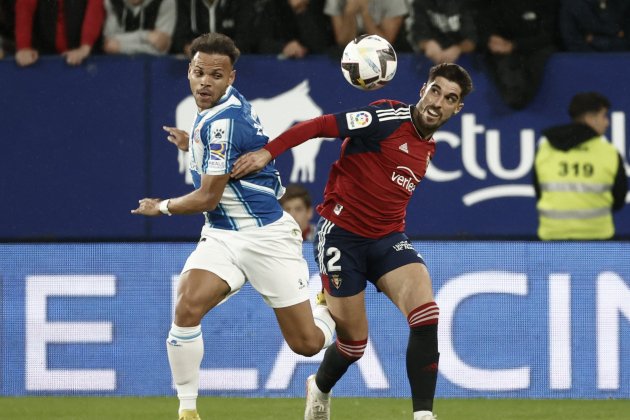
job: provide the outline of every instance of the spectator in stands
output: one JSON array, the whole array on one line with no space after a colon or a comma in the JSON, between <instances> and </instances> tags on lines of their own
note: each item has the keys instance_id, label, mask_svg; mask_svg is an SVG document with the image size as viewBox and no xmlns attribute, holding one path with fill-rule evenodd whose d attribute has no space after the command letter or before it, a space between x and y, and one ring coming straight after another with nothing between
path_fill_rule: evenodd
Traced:
<instances>
[{"instance_id":1,"label":"spectator in stands","mask_svg":"<svg viewBox=\"0 0 630 420\"><path fill-rule=\"evenodd\" d=\"M422 53L435 64L447 62L456 62L462 53L469 53L475 51L477 40L476 11L471 0L412 0L411 7L409 41L415 51Z\"/></svg>"},{"instance_id":2,"label":"spectator in stands","mask_svg":"<svg viewBox=\"0 0 630 420\"><path fill-rule=\"evenodd\" d=\"M105 0L106 18L105 27L103 32L104 38L104 51L109 54L137 54L142 53L156 55L163 55L169 51L175 26L177 13L175 0Z\"/></svg>"},{"instance_id":3,"label":"spectator in stands","mask_svg":"<svg viewBox=\"0 0 630 420\"><path fill-rule=\"evenodd\" d=\"M536 193L539 218L538 236L543 240L585 240L608 239L614 237L614 226L612 212L619 210L624 206L628 185L623 159L617 149L607 141L604 135L609 125L610 101L604 96L594 91L576 94L571 101L568 112L572 120L570 124L552 127L543 131L543 137L536 154L533 175L533 182Z\"/></svg>"},{"instance_id":4,"label":"spectator in stands","mask_svg":"<svg viewBox=\"0 0 630 420\"><path fill-rule=\"evenodd\" d=\"M264 14L267 18L263 22L261 33L263 36L260 53L278 54L281 58L302 58L308 54L325 54L335 45L331 22L329 18L323 13L325 0L273 0L268 3Z\"/></svg>"},{"instance_id":5,"label":"spectator in stands","mask_svg":"<svg viewBox=\"0 0 630 420\"><path fill-rule=\"evenodd\" d=\"M31 65L37 61L40 54L62 54L69 65L79 65L91 54L100 36L104 17L103 0L17 0L15 4L15 21L16 61L18 65L23 66Z\"/></svg>"},{"instance_id":6,"label":"spectator in stands","mask_svg":"<svg viewBox=\"0 0 630 420\"><path fill-rule=\"evenodd\" d=\"M398 52L411 52L411 47L406 38L406 31L404 27L404 21L409 13L407 0L326 0L324 13L330 16L337 46L342 51L351 40L362 34L378 34L390 42Z\"/></svg>"},{"instance_id":7,"label":"spectator in stands","mask_svg":"<svg viewBox=\"0 0 630 420\"><path fill-rule=\"evenodd\" d=\"M508 106L514 109L524 109L535 96L542 80L547 60L557 48L555 44L555 33L558 5L557 0L484 0L479 4L482 8L479 14L480 43L478 47L484 46L487 66L490 75L495 82L500 94Z\"/></svg>"},{"instance_id":8,"label":"spectator in stands","mask_svg":"<svg viewBox=\"0 0 630 420\"><path fill-rule=\"evenodd\" d=\"M241 44L238 33L242 32L241 26L244 14L248 12L240 0L192 0L177 2L177 21L171 49L171 53L190 55L190 46L193 40L204 33L222 33L234 39L239 46ZM251 7L259 8L258 1L251 2ZM242 52L246 51L240 48Z\"/></svg>"},{"instance_id":9,"label":"spectator in stands","mask_svg":"<svg viewBox=\"0 0 630 420\"><path fill-rule=\"evenodd\" d=\"M559 20L559 25L564 49L568 51L584 52L603 51L619 51L630 50L630 1L626 0L563 0Z\"/></svg>"},{"instance_id":10,"label":"spectator in stands","mask_svg":"<svg viewBox=\"0 0 630 420\"><path fill-rule=\"evenodd\" d=\"M302 236L303 240L313 241L315 235L316 229L315 225L311 223L314 213L311 197L309 192L303 185L297 184L291 184L286 187L286 191L279 201L284 210L290 214L299 225L302 232Z\"/></svg>"},{"instance_id":11,"label":"spectator in stands","mask_svg":"<svg viewBox=\"0 0 630 420\"><path fill-rule=\"evenodd\" d=\"M15 16L14 12L15 0L0 0L0 60L9 54L13 54L15 50L14 39Z\"/></svg>"}]
</instances>

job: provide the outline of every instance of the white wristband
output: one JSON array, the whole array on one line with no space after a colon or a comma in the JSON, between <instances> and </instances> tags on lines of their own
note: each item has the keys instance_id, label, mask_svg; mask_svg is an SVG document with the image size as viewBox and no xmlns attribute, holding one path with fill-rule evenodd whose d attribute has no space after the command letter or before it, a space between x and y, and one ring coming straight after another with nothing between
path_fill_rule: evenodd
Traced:
<instances>
[{"instance_id":1,"label":"white wristband","mask_svg":"<svg viewBox=\"0 0 630 420\"><path fill-rule=\"evenodd\" d=\"M172 213L169 211L168 206L170 199L168 199L161 201L159 204L159 209L161 213L165 215L172 216Z\"/></svg>"}]
</instances>

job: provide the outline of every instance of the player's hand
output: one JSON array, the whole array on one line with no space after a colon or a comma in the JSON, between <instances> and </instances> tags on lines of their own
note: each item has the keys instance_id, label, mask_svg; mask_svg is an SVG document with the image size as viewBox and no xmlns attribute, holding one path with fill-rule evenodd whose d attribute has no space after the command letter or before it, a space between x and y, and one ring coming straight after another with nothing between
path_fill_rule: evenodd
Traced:
<instances>
[{"instance_id":1,"label":"player's hand","mask_svg":"<svg viewBox=\"0 0 630 420\"><path fill-rule=\"evenodd\" d=\"M231 173L231 177L236 179L241 178L250 173L259 171L263 168L272 160L272 156L266 149L262 148L254 152L247 153L238 158L234 165Z\"/></svg>"},{"instance_id":2,"label":"player's hand","mask_svg":"<svg viewBox=\"0 0 630 420\"><path fill-rule=\"evenodd\" d=\"M131 210L131 214L136 214L148 216L158 216L162 215L159 209L159 204L161 200L154 198L144 198L139 200L139 204L137 209Z\"/></svg>"},{"instance_id":3,"label":"player's hand","mask_svg":"<svg viewBox=\"0 0 630 420\"><path fill-rule=\"evenodd\" d=\"M189 145L189 135L186 131L178 129L179 128L173 127L163 126L164 131L168 132L167 140L177 146L178 149L184 151L184 152L188 151Z\"/></svg>"}]
</instances>

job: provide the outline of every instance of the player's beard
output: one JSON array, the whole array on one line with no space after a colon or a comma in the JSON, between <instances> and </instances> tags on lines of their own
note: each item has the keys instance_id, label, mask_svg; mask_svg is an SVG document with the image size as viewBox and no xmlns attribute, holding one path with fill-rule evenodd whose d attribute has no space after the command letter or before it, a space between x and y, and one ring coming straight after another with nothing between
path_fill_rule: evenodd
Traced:
<instances>
[{"instance_id":1,"label":"player's beard","mask_svg":"<svg viewBox=\"0 0 630 420\"><path fill-rule=\"evenodd\" d=\"M430 119L434 120L434 122L429 122L426 113L428 106L421 110L416 107L415 110L416 111L413 120L414 125L418 131L424 138L428 138L444 124L447 120L442 120L442 114L438 112L438 116L436 117L431 116Z\"/></svg>"}]
</instances>

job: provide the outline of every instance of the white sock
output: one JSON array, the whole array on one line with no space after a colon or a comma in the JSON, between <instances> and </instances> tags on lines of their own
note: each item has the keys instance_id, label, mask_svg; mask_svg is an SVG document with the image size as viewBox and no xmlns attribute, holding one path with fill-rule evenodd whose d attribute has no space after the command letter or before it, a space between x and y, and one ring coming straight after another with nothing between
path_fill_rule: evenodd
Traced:
<instances>
[{"instance_id":1,"label":"white sock","mask_svg":"<svg viewBox=\"0 0 630 420\"><path fill-rule=\"evenodd\" d=\"M169 332L167 343L167 352L173 379L176 385L178 397L180 402L179 411L186 410L196 410L196 400L198 395L200 366L203 357L204 349L203 339L200 325L193 327L178 327L173 323Z\"/></svg>"},{"instance_id":2,"label":"white sock","mask_svg":"<svg viewBox=\"0 0 630 420\"><path fill-rule=\"evenodd\" d=\"M332 318L327 307L323 305L315 305L313 311L313 315L316 326L323 332L325 340L322 348L326 348L334 342L333 338L335 329L335 322Z\"/></svg>"},{"instance_id":3,"label":"white sock","mask_svg":"<svg viewBox=\"0 0 630 420\"><path fill-rule=\"evenodd\" d=\"M418 412L414 412L414 420L420 420L424 417L422 416L432 416L432 412L430 411L416 411Z\"/></svg>"}]
</instances>

